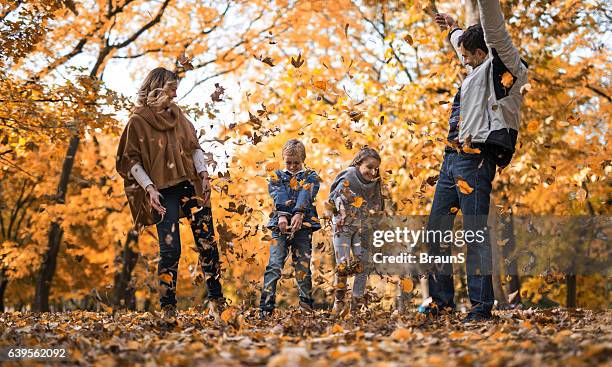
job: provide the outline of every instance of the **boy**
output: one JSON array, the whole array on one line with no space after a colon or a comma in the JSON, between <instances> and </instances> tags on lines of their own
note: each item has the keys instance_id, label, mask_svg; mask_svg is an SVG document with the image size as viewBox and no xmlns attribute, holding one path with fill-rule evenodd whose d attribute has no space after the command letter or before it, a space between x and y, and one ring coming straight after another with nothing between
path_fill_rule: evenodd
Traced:
<instances>
[{"instance_id":1,"label":"boy","mask_svg":"<svg viewBox=\"0 0 612 367\"><path fill-rule=\"evenodd\" d=\"M300 307L308 312L312 307L311 291L312 287L310 265L312 245L312 233L321 228L319 223L314 201L320 185L320 180L316 172L304 168L305 155L305 146L298 140L292 139L286 142L282 150L282 155L285 166L285 170L276 170L269 182L269 192L274 202L275 211L267 227L273 231L272 236L274 240L270 249L270 258L265 271L260 303L260 314L262 318L272 314L275 306L276 285L281 276L282 270L290 247L291 248L293 264L299 293Z\"/></svg>"}]
</instances>

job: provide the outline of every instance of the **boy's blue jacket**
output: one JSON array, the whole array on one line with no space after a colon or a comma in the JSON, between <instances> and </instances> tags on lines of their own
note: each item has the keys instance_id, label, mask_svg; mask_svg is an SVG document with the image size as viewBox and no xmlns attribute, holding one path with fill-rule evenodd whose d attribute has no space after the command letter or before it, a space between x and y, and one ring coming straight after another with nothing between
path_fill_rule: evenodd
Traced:
<instances>
[{"instance_id":1,"label":"boy's blue jacket","mask_svg":"<svg viewBox=\"0 0 612 367\"><path fill-rule=\"evenodd\" d=\"M275 210L267 226L270 229L277 230L279 216L286 215L290 225L292 215L298 212L303 212L304 216L303 223L307 223L311 226L303 225L303 228L310 228L315 231L321 228L314 202L315 198L320 186L320 179L315 171L306 169L294 174L286 170L275 170L273 177L269 178L268 191L274 202ZM292 178L295 178L292 186Z\"/></svg>"}]
</instances>

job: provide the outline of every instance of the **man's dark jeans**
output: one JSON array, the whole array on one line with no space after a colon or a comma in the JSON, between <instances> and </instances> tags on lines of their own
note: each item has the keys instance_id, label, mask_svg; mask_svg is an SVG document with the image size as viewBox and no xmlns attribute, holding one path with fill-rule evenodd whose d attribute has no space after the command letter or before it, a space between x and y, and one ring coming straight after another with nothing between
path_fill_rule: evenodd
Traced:
<instances>
[{"instance_id":1,"label":"man's dark jeans","mask_svg":"<svg viewBox=\"0 0 612 367\"><path fill-rule=\"evenodd\" d=\"M437 183L427 230L439 230L443 231L452 230L455 214L451 212L451 208L459 208L463 215L463 231L484 230L484 241L466 241L467 252L466 265L468 290L472 308L470 312L486 316L490 315L494 300L492 281L492 255L488 229L486 223L489 208L492 185L496 170L495 163L484 154L470 154L446 151L444 160ZM454 287L451 263L438 267L434 266L434 272L429 277L429 289L432 300L437 306L439 310L450 308L455 309L454 296ZM429 250L431 255L451 255L451 245L442 245L434 242L429 244ZM470 194L463 194L455 181L459 178L463 179L473 190Z\"/></svg>"},{"instance_id":2,"label":"man's dark jeans","mask_svg":"<svg viewBox=\"0 0 612 367\"><path fill-rule=\"evenodd\" d=\"M166 208L166 213L163 219L157 225L157 229L160 246L160 260L158 266L159 283L161 292L160 297L161 306L177 304L175 296L178 266L181 253L181 244L179 230L179 210L183 211L189 220L194 239L199 255L199 261L206 279L208 299L217 299L223 297L220 281L220 265L218 249L214 237L214 233L211 208L199 206L195 198L196 194L193 185L187 180L174 186L159 190L162 196L160 200L162 205Z\"/></svg>"},{"instance_id":3,"label":"man's dark jeans","mask_svg":"<svg viewBox=\"0 0 612 367\"><path fill-rule=\"evenodd\" d=\"M310 267L312 248L312 230L308 228L303 228L296 232L292 239L287 239L287 235L281 235L278 231L273 232L273 237L276 242L270 246L270 258L264 274L263 287L261 294L260 309L264 311L272 311L275 307L276 286L278 281L281 277L283 268L290 248L292 253L292 261L297 282L300 301L312 306L312 301L311 294L312 288L311 271Z\"/></svg>"}]
</instances>

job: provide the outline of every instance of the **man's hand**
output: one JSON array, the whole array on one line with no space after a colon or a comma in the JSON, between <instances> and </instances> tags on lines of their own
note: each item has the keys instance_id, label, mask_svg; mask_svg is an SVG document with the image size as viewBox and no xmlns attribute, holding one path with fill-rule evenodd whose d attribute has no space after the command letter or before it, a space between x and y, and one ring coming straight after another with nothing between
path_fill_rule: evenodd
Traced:
<instances>
[{"instance_id":1,"label":"man's hand","mask_svg":"<svg viewBox=\"0 0 612 367\"><path fill-rule=\"evenodd\" d=\"M442 31L455 28L457 25L455 21L449 14L441 13L437 13L435 16L435 20L438 25L441 29Z\"/></svg>"},{"instance_id":2,"label":"man's hand","mask_svg":"<svg viewBox=\"0 0 612 367\"><path fill-rule=\"evenodd\" d=\"M146 189L147 193L149 194L149 198L151 207L159 213L162 217L164 216L166 212L166 208L161 204L160 199L161 195L154 185L148 185Z\"/></svg>"},{"instance_id":3,"label":"man's hand","mask_svg":"<svg viewBox=\"0 0 612 367\"><path fill-rule=\"evenodd\" d=\"M293 215L291 222L291 229L294 233L301 229L303 221L304 215L303 213L299 212L298 212Z\"/></svg>"},{"instance_id":4,"label":"man's hand","mask_svg":"<svg viewBox=\"0 0 612 367\"><path fill-rule=\"evenodd\" d=\"M287 217L283 215L284 216L280 216L278 222L278 227L281 233L285 233L287 230L288 222Z\"/></svg>"},{"instance_id":5,"label":"man's hand","mask_svg":"<svg viewBox=\"0 0 612 367\"><path fill-rule=\"evenodd\" d=\"M209 181L208 174L206 171L204 171L200 173L200 177L202 180L203 195L202 193L204 203L207 204L209 203L211 194L211 186Z\"/></svg>"}]
</instances>

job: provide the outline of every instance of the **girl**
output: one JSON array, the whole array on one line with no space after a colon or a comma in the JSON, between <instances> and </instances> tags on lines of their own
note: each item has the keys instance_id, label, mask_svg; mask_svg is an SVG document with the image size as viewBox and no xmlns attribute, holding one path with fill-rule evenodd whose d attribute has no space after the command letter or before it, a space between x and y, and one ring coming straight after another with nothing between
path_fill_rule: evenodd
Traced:
<instances>
[{"instance_id":1,"label":"girl","mask_svg":"<svg viewBox=\"0 0 612 367\"><path fill-rule=\"evenodd\" d=\"M355 273L351 310L356 311L365 304L364 294L368 273L368 250L365 246L368 242L369 234L364 225L366 217L383 210L383 199L379 171L381 159L377 151L366 146L360 150L353 160L349 168L341 172L336 178L331 186L329 199L336 210L332 219L333 227L333 240L336 262L335 295L333 312L338 315L345 313L347 309L344 300L347 287L347 277ZM352 251L354 260L350 261Z\"/></svg>"},{"instance_id":2,"label":"girl","mask_svg":"<svg viewBox=\"0 0 612 367\"><path fill-rule=\"evenodd\" d=\"M214 237L210 200L211 190L204 155L197 138L194 126L173 101L175 97L179 79L176 74L164 68L160 67L151 71L145 79L138 93L138 102L121 137L117 153L116 169L124 179L124 186L135 225L139 230L148 225L156 224L160 248L160 260L158 266L161 305L164 319L173 319L176 313L176 302L175 293L181 246L179 234L179 218L185 216L189 218L203 272L207 278L208 299L213 301L211 310L215 315L224 304L220 280L220 265L218 252Z\"/></svg>"}]
</instances>

